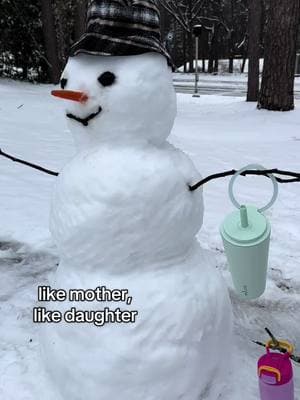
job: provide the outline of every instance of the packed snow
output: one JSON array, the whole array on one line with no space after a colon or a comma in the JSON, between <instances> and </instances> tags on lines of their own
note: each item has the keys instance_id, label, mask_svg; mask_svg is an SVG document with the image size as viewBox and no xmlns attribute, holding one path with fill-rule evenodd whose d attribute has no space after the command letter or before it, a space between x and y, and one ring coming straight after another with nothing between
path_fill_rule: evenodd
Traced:
<instances>
[{"instance_id":1,"label":"packed snow","mask_svg":"<svg viewBox=\"0 0 300 400\"><path fill-rule=\"evenodd\" d=\"M50 202L56 178L0 158L0 205L1 209L0 258L0 296L1 306L0 343L0 397L6 400L37 400L42 397L48 400L58 399L54 389L44 372L39 360L38 325L32 324L32 309L36 303L38 285L47 282L56 270L58 262L58 251L51 238L48 227L49 222ZM295 344L300 354L300 334L299 315L300 297L299 240L300 208L299 203L300 187L298 183L281 185L279 198L271 210L266 213L272 225L272 235L267 290L260 299L248 302L240 300L233 290L219 231L219 226L227 214L233 210L227 192L229 178L209 182L204 189L204 222L198 236L200 243L216 260L215 266L223 275L227 283L234 311L234 370L231 378L224 382L212 382L212 386L227 384L219 399L226 400L253 400L258 398L256 363L265 350L254 344L250 340L267 340L263 327L268 326L276 336L289 339ZM299 151L300 143L299 129L300 113L298 109L289 113L276 113L256 110L255 104L245 103L242 99L213 96L203 96L199 99L186 95L178 95L178 116L169 142L187 153L203 176L253 163L295 171L300 171ZM1 126L0 146L3 150L16 156L58 171L74 156L72 137L66 127L60 103L50 96L51 86L24 84L2 80L0 86L2 95L0 100ZM240 178L236 186L239 198L258 206L264 205L271 196L272 184L265 178ZM296 400L300 399L300 367L295 364L295 384ZM209 386L203 400L215 400ZM224 359L225 349L219 352L220 361ZM217 332L220 342L225 332Z\"/></svg>"},{"instance_id":2,"label":"packed snow","mask_svg":"<svg viewBox=\"0 0 300 400\"><path fill-rule=\"evenodd\" d=\"M64 98L70 129L76 141L78 153L59 175L53 198L50 219L50 229L59 250L60 262L52 286L68 291L74 288L88 289L98 284L113 288L126 288L134 300L126 312L139 312L135 322L116 326L110 323L99 329L92 325L71 324L67 321L45 326L41 336L43 358L53 382L65 399L92 400L115 398L121 393L124 400L151 400L162 398L196 400L208 391L212 378L222 381L231 351L232 313L226 285L195 238L202 225L203 217L202 191L190 192L187 186L200 180L200 175L187 155L167 143L176 115L176 97L172 82L172 75L164 56L152 53L126 57L114 57L83 55L70 58L62 75L66 88L53 94ZM76 303L77 309L99 310L99 301ZM75 304L64 301L54 306L63 314ZM84 103L70 101L68 90L75 90ZM220 361L218 356L224 344L227 352L225 359ZM215 397L222 391L222 386L214 386ZM219 331L224 331L223 343L218 343ZM109 303L103 302L100 307L110 307ZM114 310L117 306L112 303L110 309Z\"/></svg>"}]
</instances>

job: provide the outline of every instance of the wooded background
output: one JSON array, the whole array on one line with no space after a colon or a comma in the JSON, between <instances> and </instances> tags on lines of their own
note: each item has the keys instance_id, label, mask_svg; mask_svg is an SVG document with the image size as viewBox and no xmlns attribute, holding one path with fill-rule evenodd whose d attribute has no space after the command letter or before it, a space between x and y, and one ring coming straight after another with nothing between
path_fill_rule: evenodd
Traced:
<instances>
[{"instance_id":1,"label":"wooded background","mask_svg":"<svg viewBox=\"0 0 300 400\"><path fill-rule=\"evenodd\" d=\"M299 21L299 0L158 0L161 13L161 26L162 38L177 67L183 66L185 73L194 71L195 40L192 28L197 24L201 24L203 28L199 44L199 53L202 60L201 71L208 73L218 73L220 59L228 59L228 72L233 73L234 58L249 59L248 101L257 101L259 94L259 57L265 57L265 65L262 86L267 82L270 87L279 84L282 91L292 93L296 55L296 51L299 47L298 33ZM52 82L57 83L68 56L69 47L84 32L86 11L88 0L0 0L0 76L39 82ZM259 107L264 107L270 100L269 86L262 87ZM285 94L285 104L272 104L272 109L293 109L293 101Z\"/></svg>"}]
</instances>

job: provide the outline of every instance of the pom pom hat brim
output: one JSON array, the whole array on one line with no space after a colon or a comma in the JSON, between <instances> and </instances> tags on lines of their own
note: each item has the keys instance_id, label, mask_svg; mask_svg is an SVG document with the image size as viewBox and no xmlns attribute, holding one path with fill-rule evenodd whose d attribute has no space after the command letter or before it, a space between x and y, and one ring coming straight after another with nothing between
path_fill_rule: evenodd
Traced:
<instances>
[{"instance_id":1,"label":"pom pom hat brim","mask_svg":"<svg viewBox=\"0 0 300 400\"><path fill-rule=\"evenodd\" d=\"M86 31L79 40L71 47L70 56L75 56L81 53L94 55L115 56L121 56L136 55L151 52L156 52L161 54L166 57L169 65L174 68L170 55L161 41L160 26L160 15L156 0L93 0L88 9Z\"/></svg>"}]
</instances>

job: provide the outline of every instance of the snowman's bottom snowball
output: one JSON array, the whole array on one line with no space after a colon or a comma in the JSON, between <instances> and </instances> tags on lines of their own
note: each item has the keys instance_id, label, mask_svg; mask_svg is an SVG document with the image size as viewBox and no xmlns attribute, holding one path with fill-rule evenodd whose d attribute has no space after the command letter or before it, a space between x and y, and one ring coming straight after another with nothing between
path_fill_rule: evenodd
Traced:
<instances>
[{"instance_id":1,"label":"snowman's bottom snowball","mask_svg":"<svg viewBox=\"0 0 300 400\"><path fill-rule=\"evenodd\" d=\"M222 391L229 370L232 332L232 317L230 303L226 287L219 273L212 264L208 254L197 243L186 257L160 269L150 267L125 276L103 275L100 269L81 286L94 287L102 284L112 288L128 288L130 294L133 298L132 306L120 306L127 309L137 310L139 313L135 324L106 324L102 327L96 327L92 324L60 324L43 326L41 337L43 359L53 381L53 385L59 389L63 400L151 400L216 400ZM69 289L76 283L67 271L65 275L63 265L57 275L56 287ZM103 309L108 303L91 304L77 303L76 308ZM71 304L57 303L54 305L63 313ZM115 302L111 304L111 309L118 307ZM77 274L76 285L81 282Z\"/></svg>"}]
</instances>

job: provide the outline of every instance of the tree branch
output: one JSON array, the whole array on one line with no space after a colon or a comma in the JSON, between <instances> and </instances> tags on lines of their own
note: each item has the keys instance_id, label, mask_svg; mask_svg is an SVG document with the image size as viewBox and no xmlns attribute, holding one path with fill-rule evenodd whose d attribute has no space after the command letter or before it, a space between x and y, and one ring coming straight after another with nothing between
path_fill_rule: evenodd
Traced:
<instances>
[{"instance_id":1,"label":"tree branch","mask_svg":"<svg viewBox=\"0 0 300 400\"><path fill-rule=\"evenodd\" d=\"M192 13L198 14L203 7L205 3L205 0L197 0L199 1L195 1L192 8Z\"/></svg>"},{"instance_id":2,"label":"tree branch","mask_svg":"<svg viewBox=\"0 0 300 400\"><path fill-rule=\"evenodd\" d=\"M189 29L185 23L185 22L184 18L183 21L178 15L176 9L174 10L172 7L173 4L171 2L171 6L168 1L163 0L159 0L160 3L166 10L168 12L172 15L183 29L188 32L189 30Z\"/></svg>"},{"instance_id":3,"label":"tree branch","mask_svg":"<svg viewBox=\"0 0 300 400\"><path fill-rule=\"evenodd\" d=\"M241 173L242 176L251 175L256 175L265 176L269 178L268 174L275 174L287 176L291 176L294 178L288 179L283 179L279 177L275 177L278 183L287 183L300 182L300 173L275 169L268 170L248 170ZM193 185L189 185L190 191L194 191L205 184L213 180L225 177L234 175L238 170L231 170L209 176L197 183Z\"/></svg>"},{"instance_id":4,"label":"tree branch","mask_svg":"<svg viewBox=\"0 0 300 400\"><path fill-rule=\"evenodd\" d=\"M270 178L268 174L288 176L293 178L285 179L275 176L278 183L289 183L300 182L300 173L290 171L286 171L277 169L270 169L268 170L247 170L241 173L242 176L251 175L264 176ZM45 168L40 166L12 156L4 152L0 148L0 156L2 156L13 161L53 176L58 176L60 173ZM211 175L193 185L188 185L190 191L194 191L209 182L213 180L229 176L233 176L238 170L230 170L219 173Z\"/></svg>"},{"instance_id":5,"label":"tree branch","mask_svg":"<svg viewBox=\"0 0 300 400\"><path fill-rule=\"evenodd\" d=\"M2 156L15 162L22 164L40 171L46 173L50 175L56 176L60 175L58 173L42 167L26 161L19 159L4 152L0 149L0 156Z\"/></svg>"}]
</instances>

